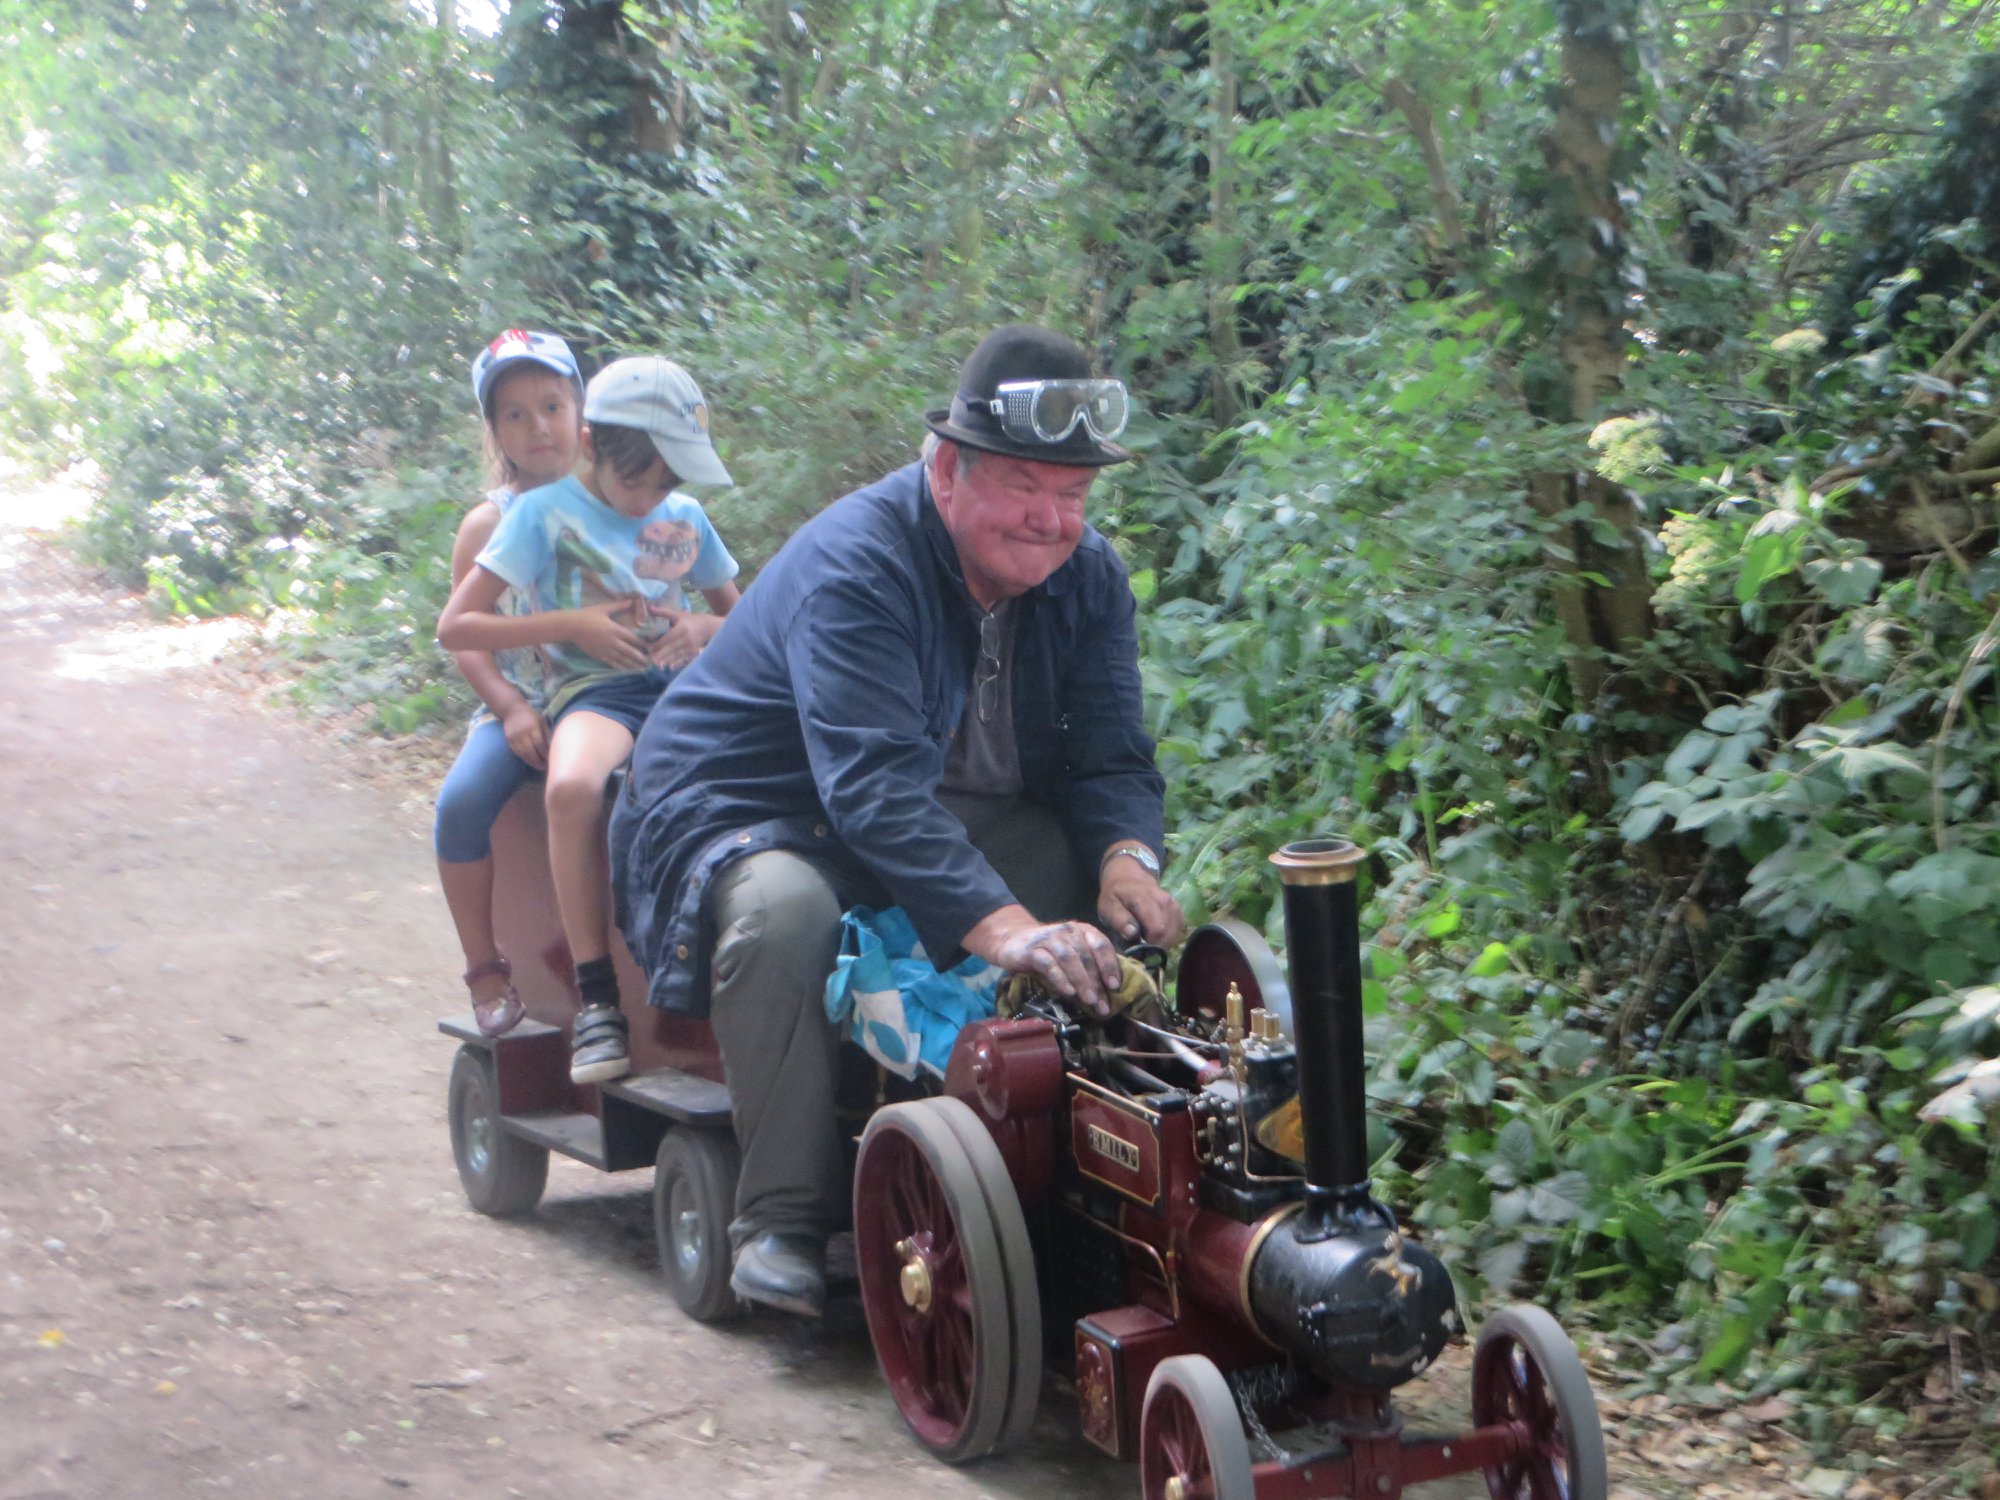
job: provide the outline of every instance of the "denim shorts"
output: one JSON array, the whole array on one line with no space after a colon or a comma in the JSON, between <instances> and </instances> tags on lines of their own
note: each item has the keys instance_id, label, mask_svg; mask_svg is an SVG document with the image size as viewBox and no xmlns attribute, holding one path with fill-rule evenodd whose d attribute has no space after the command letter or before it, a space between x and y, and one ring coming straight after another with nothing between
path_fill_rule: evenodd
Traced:
<instances>
[{"instance_id":1,"label":"denim shorts","mask_svg":"<svg viewBox=\"0 0 2000 1500\"><path fill-rule=\"evenodd\" d=\"M559 724L564 717L578 710L587 710L622 724L636 738L652 707L675 675L672 670L661 668L651 668L643 671L621 673L585 688L557 709L553 722Z\"/></svg>"}]
</instances>

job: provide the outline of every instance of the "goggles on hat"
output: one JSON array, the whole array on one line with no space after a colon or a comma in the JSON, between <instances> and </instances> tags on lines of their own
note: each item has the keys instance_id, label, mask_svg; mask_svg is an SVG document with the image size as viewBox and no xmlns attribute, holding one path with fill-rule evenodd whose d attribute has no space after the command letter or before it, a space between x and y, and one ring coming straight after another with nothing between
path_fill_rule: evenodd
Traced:
<instances>
[{"instance_id":1,"label":"goggles on hat","mask_svg":"<svg viewBox=\"0 0 2000 1500\"><path fill-rule=\"evenodd\" d=\"M1000 422L1003 433L1018 442L1060 443L1070 436L1080 422L1097 442L1113 440L1124 430L1129 414L1129 398L1121 380L1094 379L1045 379L1002 382L995 389L995 395L986 405Z\"/></svg>"}]
</instances>

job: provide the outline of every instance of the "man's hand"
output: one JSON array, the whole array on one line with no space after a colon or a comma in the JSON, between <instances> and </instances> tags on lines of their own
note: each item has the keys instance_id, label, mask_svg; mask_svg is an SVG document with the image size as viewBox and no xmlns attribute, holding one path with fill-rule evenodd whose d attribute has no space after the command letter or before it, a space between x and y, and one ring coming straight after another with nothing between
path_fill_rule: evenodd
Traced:
<instances>
[{"instance_id":1,"label":"man's hand","mask_svg":"<svg viewBox=\"0 0 2000 1500\"><path fill-rule=\"evenodd\" d=\"M1185 917L1176 899L1137 861L1123 856L1107 857L1100 875L1097 911L1101 922L1126 944L1143 939L1163 947L1172 947L1184 933Z\"/></svg>"},{"instance_id":2,"label":"man's hand","mask_svg":"<svg viewBox=\"0 0 2000 1500\"><path fill-rule=\"evenodd\" d=\"M1117 953L1099 928L1086 922L1040 923L1022 906L1012 905L989 914L962 939L964 948L1009 972L1030 974L1066 999L1075 1000L1097 1015L1110 1015L1109 995L1117 990L1122 976Z\"/></svg>"},{"instance_id":3,"label":"man's hand","mask_svg":"<svg viewBox=\"0 0 2000 1500\"><path fill-rule=\"evenodd\" d=\"M601 602L567 611L567 639L591 657L617 670L642 670L650 663L646 646L626 621L634 618L642 603L635 595Z\"/></svg>"},{"instance_id":4,"label":"man's hand","mask_svg":"<svg viewBox=\"0 0 2000 1500\"><path fill-rule=\"evenodd\" d=\"M546 770L549 730L545 717L530 704L523 700L509 707L500 720L511 750L524 763L537 770Z\"/></svg>"},{"instance_id":5,"label":"man's hand","mask_svg":"<svg viewBox=\"0 0 2000 1500\"><path fill-rule=\"evenodd\" d=\"M721 628L722 616L701 614L651 604L648 611L655 617L669 621L666 631L652 644L650 655L654 665L678 671L687 666Z\"/></svg>"}]
</instances>

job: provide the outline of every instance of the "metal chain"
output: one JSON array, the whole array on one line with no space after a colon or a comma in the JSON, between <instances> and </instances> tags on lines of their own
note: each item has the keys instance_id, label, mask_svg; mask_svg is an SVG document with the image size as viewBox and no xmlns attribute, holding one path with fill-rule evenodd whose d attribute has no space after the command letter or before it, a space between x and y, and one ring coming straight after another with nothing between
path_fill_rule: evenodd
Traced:
<instances>
[{"instance_id":1,"label":"metal chain","mask_svg":"<svg viewBox=\"0 0 2000 1500\"><path fill-rule=\"evenodd\" d=\"M1233 1372L1227 1377L1248 1433L1265 1458L1280 1462L1289 1461L1289 1452L1272 1437L1258 1414L1259 1405L1275 1406L1292 1396L1294 1383L1288 1366L1266 1365Z\"/></svg>"}]
</instances>

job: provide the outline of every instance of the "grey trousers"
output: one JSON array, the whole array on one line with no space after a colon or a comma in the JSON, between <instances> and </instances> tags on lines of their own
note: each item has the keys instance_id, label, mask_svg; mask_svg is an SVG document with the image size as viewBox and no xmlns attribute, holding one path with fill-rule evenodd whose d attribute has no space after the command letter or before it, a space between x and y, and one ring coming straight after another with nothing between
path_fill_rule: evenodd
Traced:
<instances>
[{"instance_id":1,"label":"grey trousers","mask_svg":"<svg viewBox=\"0 0 2000 1500\"><path fill-rule=\"evenodd\" d=\"M731 1247L768 1232L826 1235L846 1218L846 1160L834 1112L839 1036L824 1014L824 988L837 954L844 895L809 859L786 851L765 851L735 862L719 881L711 901L717 935L712 964L711 1021L721 1050L742 1160ZM1046 808L1011 799L966 818L969 834L1022 904L1047 921L1081 916L1094 895L1077 876L1066 836Z\"/></svg>"}]
</instances>

